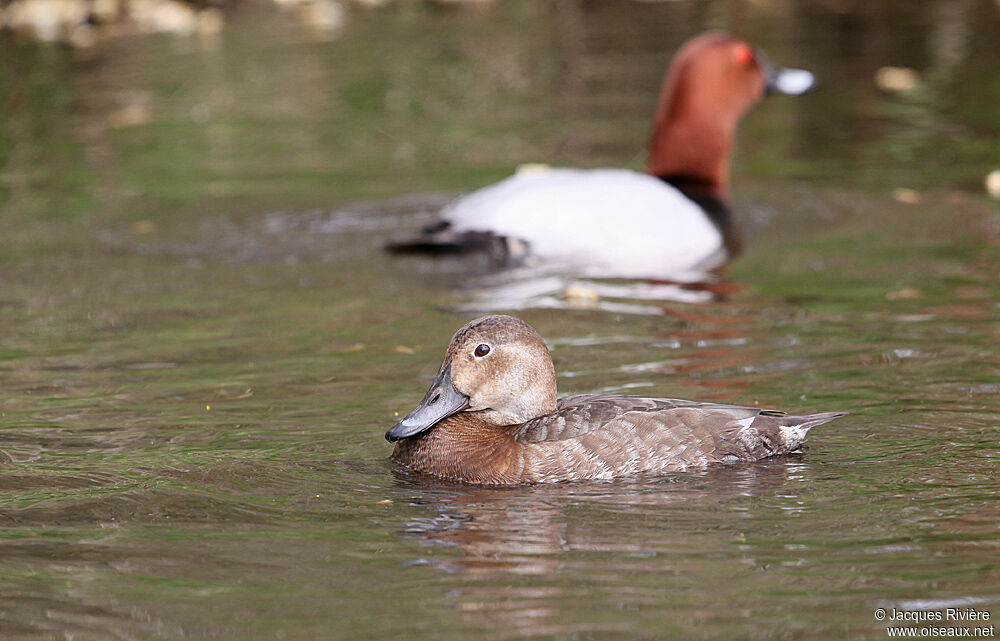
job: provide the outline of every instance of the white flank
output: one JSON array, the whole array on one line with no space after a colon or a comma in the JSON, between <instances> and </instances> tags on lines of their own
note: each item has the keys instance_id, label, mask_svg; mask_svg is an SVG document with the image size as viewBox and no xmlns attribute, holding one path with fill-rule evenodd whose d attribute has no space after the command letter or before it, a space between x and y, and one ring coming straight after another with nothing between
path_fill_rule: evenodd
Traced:
<instances>
[{"instance_id":1,"label":"white flank","mask_svg":"<svg viewBox=\"0 0 1000 641\"><path fill-rule=\"evenodd\" d=\"M527 241L532 254L545 261L585 266L587 274L594 276L641 277L679 277L685 273L708 270L723 262L723 238L701 208L662 180L643 173L618 169L583 170L559 168L542 172L518 174L461 198L444 211L443 216L452 223L456 231L486 231Z\"/></svg>"}]
</instances>

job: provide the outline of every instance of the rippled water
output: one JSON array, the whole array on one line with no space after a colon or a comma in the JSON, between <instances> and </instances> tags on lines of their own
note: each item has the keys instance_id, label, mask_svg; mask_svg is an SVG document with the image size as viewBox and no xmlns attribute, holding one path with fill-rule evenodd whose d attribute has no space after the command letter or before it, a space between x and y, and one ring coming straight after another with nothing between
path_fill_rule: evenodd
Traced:
<instances>
[{"instance_id":1,"label":"rippled water","mask_svg":"<svg viewBox=\"0 0 1000 641\"><path fill-rule=\"evenodd\" d=\"M984 174L1000 166L998 18L995 3L984 0L854 7L848 3L508 3L463 10L404 3L369 12L355 7L337 37L319 42L261 4L235 9L221 41L204 43L156 37L121 39L91 54L4 42L0 71L0 635L5 639L345 638L772 639L887 638L875 608L933 611L962 606L999 613L1000 209L981 191ZM560 305L531 305L519 313L550 341L562 393L612 391L773 406L796 411L851 410L851 416L813 431L805 454L684 476L493 490L427 481L393 467L382 433L421 397L472 300L510 281L462 277L483 267L389 258L378 249L387 239L419 227L453 194L498 179L526 161L641 167L644 138L666 59L686 37L705 27L741 28L779 62L810 67L824 80L822 90L798 100L773 99L760 106L742 127L733 189L748 248L730 270L722 300L666 303L608 282L596 299L566 296L567 280L537 285ZM888 64L915 66L926 82L915 94L879 93L871 76Z\"/></svg>"}]
</instances>

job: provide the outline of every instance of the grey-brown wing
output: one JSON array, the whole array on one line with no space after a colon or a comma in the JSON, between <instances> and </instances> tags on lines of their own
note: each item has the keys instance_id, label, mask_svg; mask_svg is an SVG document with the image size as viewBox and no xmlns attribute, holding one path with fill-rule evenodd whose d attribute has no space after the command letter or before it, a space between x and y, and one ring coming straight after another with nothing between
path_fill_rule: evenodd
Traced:
<instances>
[{"instance_id":1,"label":"grey-brown wing","mask_svg":"<svg viewBox=\"0 0 1000 641\"><path fill-rule=\"evenodd\" d=\"M684 407L695 407L707 404L676 399L667 399L633 396L583 394L565 397L558 400L556 412L532 420L523 425L515 434L517 441L526 443L563 440L578 437L584 434L602 429L617 418L629 412L649 413Z\"/></svg>"},{"instance_id":2,"label":"grey-brown wing","mask_svg":"<svg viewBox=\"0 0 1000 641\"><path fill-rule=\"evenodd\" d=\"M620 457L631 450L635 456L653 455L670 458L690 464L758 459L795 450L801 447L806 433L810 428L842 416L842 411L804 416L791 416L775 410L689 401L632 396L579 395L560 399L557 412L526 423L514 436L522 443L549 443L573 439L585 441L597 451Z\"/></svg>"},{"instance_id":3,"label":"grey-brown wing","mask_svg":"<svg viewBox=\"0 0 1000 641\"><path fill-rule=\"evenodd\" d=\"M710 464L754 460L798 450L808 429L843 415L837 412L804 416L790 416L772 410L661 399L645 399L613 404L604 409L605 416L631 406L632 410L624 411L596 427L600 420L592 420L588 426L595 429L580 432L576 437L566 436L570 429L564 428L560 438L539 439L527 446L534 461L536 481L576 478L601 479L639 472L677 472L703 468ZM581 417L581 407L568 412L571 419ZM542 433L536 429L530 433L537 438Z\"/></svg>"},{"instance_id":4,"label":"grey-brown wing","mask_svg":"<svg viewBox=\"0 0 1000 641\"><path fill-rule=\"evenodd\" d=\"M792 416L773 410L735 406L702 404L655 412L625 414L604 426L609 435L614 434L621 446L634 444L641 455L675 460L683 470L689 467L721 462L754 461L774 455L796 451L801 447L810 428L842 416L842 411L804 416Z\"/></svg>"}]
</instances>

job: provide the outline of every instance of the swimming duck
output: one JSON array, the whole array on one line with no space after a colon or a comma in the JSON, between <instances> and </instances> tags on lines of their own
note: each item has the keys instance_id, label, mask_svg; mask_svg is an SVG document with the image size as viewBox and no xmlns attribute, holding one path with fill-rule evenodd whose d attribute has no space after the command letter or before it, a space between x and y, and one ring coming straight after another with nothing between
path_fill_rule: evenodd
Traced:
<instances>
[{"instance_id":1,"label":"swimming duck","mask_svg":"<svg viewBox=\"0 0 1000 641\"><path fill-rule=\"evenodd\" d=\"M388 245L396 253L428 252L437 253L486 250L507 260L567 265L589 276L691 280L690 274L703 274L726 263L738 246L731 227L728 203L730 156L737 123L766 93L800 94L813 87L814 77L806 70L774 68L748 41L725 33L709 32L687 42L676 54L664 81L649 147L648 174L624 169L584 169L558 168L522 172L460 198L442 210L442 221L416 239Z\"/></svg>"},{"instance_id":2,"label":"swimming duck","mask_svg":"<svg viewBox=\"0 0 1000 641\"><path fill-rule=\"evenodd\" d=\"M701 469L712 464L755 460L799 450L809 429L847 414L836 411L795 417L774 410L649 397L584 394L557 399L555 369L548 349L540 335L524 321L510 316L491 315L467 323L453 336L437 376L420 404L384 435L395 446L393 458L413 470L466 483L502 486L588 479L609 479L641 472L673 473Z\"/></svg>"}]
</instances>

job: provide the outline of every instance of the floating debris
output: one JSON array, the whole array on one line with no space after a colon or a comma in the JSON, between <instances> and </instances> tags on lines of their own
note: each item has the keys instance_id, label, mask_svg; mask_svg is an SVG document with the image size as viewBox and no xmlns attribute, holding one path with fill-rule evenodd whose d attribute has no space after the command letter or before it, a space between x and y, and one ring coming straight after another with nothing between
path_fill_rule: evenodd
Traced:
<instances>
[{"instance_id":1,"label":"floating debris","mask_svg":"<svg viewBox=\"0 0 1000 641\"><path fill-rule=\"evenodd\" d=\"M916 299L922 296L922 293L918 288L908 286L886 293L886 299L891 301L900 300L909 300Z\"/></svg>"},{"instance_id":2,"label":"floating debris","mask_svg":"<svg viewBox=\"0 0 1000 641\"><path fill-rule=\"evenodd\" d=\"M150 108L148 104L134 103L123 107L108 114L107 119L109 126L115 129L122 129L146 124L149 120L150 116Z\"/></svg>"},{"instance_id":3,"label":"floating debris","mask_svg":"<svg viewBox=\"0 0 1000 641\"><path fill-rule=\"evenodd\" d=\"M515 170L515 175L528 175L545 173L551 169L550 165L543 163L524 163L517 166Z\"/></svg>"},{"instance_id":4,"label":"floating debris","mask_svg":"<svg viewBox=\"0 0 1000 641\"><path fill-rule=\"evenodd\" d=\"M990 172L985 179L985 187L988 194L993 198L1000 199L1000 169L997 169Z\"/></svg>"},{"instance_id":5,"label":"floating debris","mask_svg":"<svg viewBox=\"0 0 1000 641\"><path fill-rule=\"evenodd\" d=\"M892 195L893 200L901 203L910 204L918 204L921 200L921 194L915 190L907 188L897 188L893 190Z\"/></svg>"},{"instance_id":6,"label":"floating debris","mask_svg":"<svg viewBox=\"0 0 1000 641\"><path fill-rule=\"evenodd\" d=\"M156 224L148 220L141 220L132 224L130 229L133 234L138 235L148 235L156 232L157 228Z\"/></svg>"},{"instance_id":7,"label":"floating debris","mask_svg":"<svg viewBox=\"0 0 1000 641\"><path fill-rule=\"evenodd\" d=\"M597 290L593 288L577 284L570 284L564 291L564 296L567 303L570 307L587 308L596 308L600 298Z\"/></svg>"},{"instance_id":8,"label":"floating debris","mask_svg":"<svg viewBox=\"0 0 1000 641\"><path fill-rule=\"evenodd\" d=\"M918 73L911 68L887 66L879 69L876 73L874 79L876 86L881 90L892 93L904 93L912 91L919 86L921 81Z\"/></svg>"}]
</instances>

